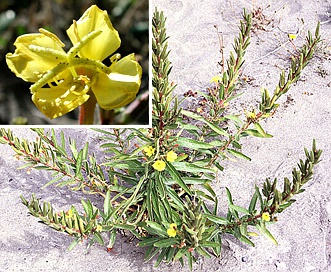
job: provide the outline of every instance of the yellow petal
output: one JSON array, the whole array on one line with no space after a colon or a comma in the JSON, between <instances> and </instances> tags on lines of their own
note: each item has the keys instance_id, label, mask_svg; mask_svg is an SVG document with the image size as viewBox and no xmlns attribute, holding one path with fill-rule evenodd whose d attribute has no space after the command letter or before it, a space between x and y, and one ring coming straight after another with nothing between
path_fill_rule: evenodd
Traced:
<instances>
[{"instance_id":1,"label":"yellow petal","mask_svg":"<svg viewBox=\"0 0 331 272\"><path fill-rule=\"evenodd\" d=\"M53 68L61 61L61 57L65 56L65 52L62 48L62 46L54 37L49 36L40 33L40 34L34 33L36 34L26 34L18 37L15 42L16 49L14 53L8 53L6 56L6 60L7 64L11 71L15 73L17 77L19 77L26 81L32 82L36 82L44 73ZM37 52L39 48L40 52Z\"/></svg>"},{"instance_id":2,"label":"yellow petal","mask_svg":"<svg viewBox=\"0 0 331 272\"><path fill-rule=\"evenodd\" d=\"M153 165L152 165L154 169L158 171L162 171L165 170L166 164L164 161L160 160L156 160Z\"/></svg>"},{"instance_id":3,"label":"yellow petal","mask_svg":"<svg viewBox=\"0 0 331 272\"><path fill-rule=\"evenodd\" d=\"M150 157L154 154L155 150L156 149L151 146L145 146L147 147L143 147L145 148L143 149L147 156Z\"/></svg>"},{"instance_id":4,"label":"yellow petal","mask_svg":"<svg viewBox=\"0 0 331 272\"><path fill-rule=\"evenodd\" d=\"M117 31L114 29L107 13L107 11L103 11L99 9L96 5L92 5L89 9L87 9L79 20L74 22L67 31L68 36L74 45L79 42L80 42L82 38L91 32L95 30L100 30L103 32L85 45L80 52L78 56L98 60L103 60L107 57L115 52L119 47L121 42Z\"/></svg>"},{"instance_id":5,"label":"yellow petal","mask_svg":"<svg viewBox=\"0 0 331 272\"><path fill-rule=\"evenodd\" d=\"M175 237L177 233L177 225L175 223L171 223L173 224L170 224L170 226L167 230L167 235L168 233L169 237Z\"/></svg>"},{"instance_id":6,"label":"yellow petal","mask_svg":"<svg viewBox=\"0 0 331 272\"><path fill-rule=\"evenodd\" d=\"M297 34L291 33L288 34L289 39L294 40L297 38Z\"/></svg>"},{"instance_id":7,"label":"yellow petal","mask_svg":"<svg viewBox=\"0 0 331 272\"><path fill-rule=\"evenodd\" d=\"M166 156L167 161L172 162L174 162L177 158L177 154L173 151L169 151L167 154L167 158Z\"/></svg>"},{"instance_id":8,"label":"yellow petal","mask_svg":"<svg viewBox=\"0 0 331 272\"><path fill-rule=\"evenodd\" d=\"M57 86L53 86L50 88L41 88L34 92L32 96L32 100L37 107L43 114L52 119L59 117L73 110L87 101L90 97L87 93L89 87L82 82L78 83L72 81L68 83L64 81Z\"/></svg>"},{"instance_id":9,"label":"yellow petal","mask_svg":"<svg viewBox=\"0 0 331 272\"><path fill-rule=\"evenodd\" d=\"M210 80L211 84L212 82L219 83L217 82L222 82L222 77L218 75L216 76L215 76Z\"/></svg>"},{"instance_id":10,"label":"yellow petal","mask_svg":"<svg viewBox=\"0 0 331 272\"><path fill-rule=\"evenodd\" d=\"M264 212L262 215L262 220L269 222L270 220L270 214L268 212Z\"/></svg>"},{"instance_id":11,"label":"yellow petal","mask_svg":"<svg viewBox=\"0 0 331 272\"><path fill-rule=\"evenodd\" d=\"M97 76L97 82L92 86L92 90L96 97L98 103L100 107L106 110L109 110L122 107L134 100L139 89L141 82L141 66L136 62L134 58L134 54L130 54L119 61L111 65L112 72L108 75L100 72Z\"/></svg>"}]
</instances>

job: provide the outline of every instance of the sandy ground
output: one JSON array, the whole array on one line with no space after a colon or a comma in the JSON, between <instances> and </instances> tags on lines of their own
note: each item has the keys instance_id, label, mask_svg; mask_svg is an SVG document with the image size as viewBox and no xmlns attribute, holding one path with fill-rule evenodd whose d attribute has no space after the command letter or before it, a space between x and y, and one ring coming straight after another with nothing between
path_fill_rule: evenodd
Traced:
<instances>
[{"instance_id":1,"label":"sandy ground","mask_svg":"<svg viewBox=\"0 0 331 272\"><path fill-rule=\"evenodd\" d=\"M321 31L324 41L310 65L304 71L301 79L281 101L282 105L276 115L262 124L269 134L275 135L270 139L247 138L243 141L244 153L251 157L252 161L227 162L225 170L214 185L225 205L224 187L229 187L237 204L247 206L255 184L261 184L266 177L278 177L281 181L284 176L290 176L291 171L299 159L304 157L303 148L311 146L312 140L316 139L318 147L324 150L321 163L317 166L313 180L306 187L306 192L296 197L297 202L279 216L279 222L269 228L280 244L276 246L261 236L254 239L255 247L248 247L227 236L221 258L201 259L194 266L194 271L239 271L243 272L258 271L279 271L304 272L331 271L331 201L330 184L331 176L330 111L331 107L330 90L330 63L331 1L274 1L154 0L152 4L165 12L171 52L170 57L174 67L171 76L172 80L178 84L176 91L180 96L188 90L203 90L210 85L209 80L221 69L216 65L220 59L218 38L214 25L223 33L225 50L229 52L243 8L262 7L266 17L271 23L254 34L246 56L243 74L253 80L242 87L245 92L235 110L242 112L244 108L248 109L259 100L261 85L273 91L281 67L286 68L289 54L286 49L293 50L292 44L287 43L287 33L299 31L299 35L295 43L300 44L307 30L314 30L318 19L322 22ZM0 185L0 271L188 271L187 267L182 270L179 264L167 265L162 264L158 269L153 269L153 263L143 263L144 250L136 247L124 238L116 243L114 252L108 253L101 247L95 246L85 255L83 246L79 246L70 252L65 251L71 242L71 238L57 233L38 223L36 219L27 215L27 209L20 203L19 194L28 197L32 192L43 199L55 201L59 208L69 207L71 203L79 203L80 195L53 188L39 189L48 177L45 173L35 171L28 175L25 170L15 170L21 164L13 158L13 151L7 146L0 146L0 174L2 178ZM66 133L81 143L89 141L98 155L98 133L81 129L66 129ZM35 134L25 129L13 129L17 134L33 140ZM194 107L195 102L189 100L188 105Z\"/></svg>"}]
</instances>

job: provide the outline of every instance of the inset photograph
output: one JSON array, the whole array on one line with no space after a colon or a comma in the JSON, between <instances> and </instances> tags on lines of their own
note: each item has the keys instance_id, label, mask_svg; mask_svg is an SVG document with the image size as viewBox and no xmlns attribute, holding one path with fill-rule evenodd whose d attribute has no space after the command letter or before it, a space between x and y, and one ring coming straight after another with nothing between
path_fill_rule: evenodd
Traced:
<instances>
[{"instance_id":1,"label":"inset photograph","mask_svg":"<svg viewBox=\"0 0 331 272\"><path fill-rule=\"evenodd\" d=\"M0 125L97 125L120 126L148 126L150 122L148 61L149 57L149 25L148 0L86 1L20 1L4 1L0 5L0 65L2 73L0 75Z\"/></svg>"}]
</instances>

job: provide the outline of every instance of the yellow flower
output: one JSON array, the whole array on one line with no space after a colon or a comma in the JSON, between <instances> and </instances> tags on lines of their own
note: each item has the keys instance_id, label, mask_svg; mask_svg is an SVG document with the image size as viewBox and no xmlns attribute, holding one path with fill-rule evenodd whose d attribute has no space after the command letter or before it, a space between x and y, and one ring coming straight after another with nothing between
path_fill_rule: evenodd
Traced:
<instances>
[{"instance_id":1,"label":"yellow flower","mask_svg":"<svg viewBox=\"0 0 331 272\"><path fill-rule=\"evenodd\" d=\"M174 162L177 158L177 154L173 151L169 151L167 154L167 158L166 156L167 161L172 162Z\"/></svg>"},{"instance_id":2,"label":"yellow flower","mask_svg":"<svg viewBox=\"0 0 331 272\"><path fill-rule=\"evenodd\" d=\"M96 230L97 232L101 232L102 230L102 226L101 225L97 225Z\"/></svg>"},{"instance_id":3,"label":"yellow flower","mask_svg":"<svg viewBox=\"0 0 331 272\"><path fill-rule=\"evenodd\" d=\"M135 60L134 53L120 59L120 54L116 54L110 58L112 64L108 67L101 62L117 50L121 43L118 33L113 27L106 11L100 10L96 5L92 5L82 16L78 21L74 21L67 31L67 33L74 46L67 53L62 49L64 45L57 36L44 29L39 29L40 33L22 35L17 38L14 44L16 48L15 52L6 54L6 62L11 71L24 80L35 83L30 87L33 102L42 113L52 119L63 115L73 110L77 107L85 103L90 99L97 102L102 109L109 110L122 107L134 100L141 83L141 67Z\"/></svg>"},{"instance_id":4,"label":"yellow flower","mask_svg":"<svg viewBox=\"0 0 331 272\"><path fill-rule=\"evenodd\" d=\"M175 237L177 233L177 225L175 223L171 223L173 224L170 224L170 226L167 230L167 235L168 233L169 237Z\"/></svg>"},{"instance_id":5,"label":"yellow flower","mask_svg":"<svg viewBox=\"0 0 331 272\"><path fill-rule=\"evenodd\" d=\"M212 82L217 83L222 81L222 77L218 75L216 76L215 76L210 80L211 84Z\"/></svg>"},{"instance_id":6,"label":"yellow flower","mask_svg":"<svg viewBox=\"0 0 331 272\"><path fill-rule=\"evenodd\" d=\"M289 39L294 40L297 38L297 34L289 33L288 35Z\"/></svg>"},{"instance_id":7,"label":"yellow flower","mask_svg":"<svg viewBox=\"0 0 331 272\"><path fill-rule=\"evenodd\" d=\"M248 118L253 119L257 118L256 117L256 115L255 111L251 111L253 112L249 112L246 114Z\"/></svg>"},{"instance_id":8,"label":"yellow flower","mask_svg":"<svg viewBox=\"0 0 331 272\"><path fill-rule=\"evenodd\" d=\"M68 218L73 218L73 210L71 209L69 210L68 210L67 214Z\"/></svg>"},{"instance_id":9,"label":"yellow flower","mask_svg":"<svg viewBox=\"0 0 331 272\"><path fill-rule=\"evenodd\" d=\"M199 113L203 113L203 109L200 107L199 107L195 110Z\"/></svg>"},{"instance_id":10,"label":"yellow flower","mask_svg":"<svg viewBox=\"0 0 331 272\"><path fill-rule=\"evenodd\" d=\"M145 146L143 150L147 156L150 157L154 154L155 150L156 149L151 146L146 146L146 148Z\"/></svg>"},{"instance_id":11,"label":"yellow flower","mask_svg":"<svg viewBox=\"0 0 331 272\"><path fill-rule=\"evenodd\" d=\"M269 222L270 220L270 214L268 212L264 212L262 215L262 220Z\"/></svg>"},{"instance_id":12,"label":"yellow flower","mask_svg":"<svg viewBox=\"0 0 331 272\"><path fill-rule=\"evenodd\" d=\"M152 165L155 170L159 171L163 171L165 169L166 165L164 161L160 160L156 160L153 165Z\"/></svg>"}]
</instances>

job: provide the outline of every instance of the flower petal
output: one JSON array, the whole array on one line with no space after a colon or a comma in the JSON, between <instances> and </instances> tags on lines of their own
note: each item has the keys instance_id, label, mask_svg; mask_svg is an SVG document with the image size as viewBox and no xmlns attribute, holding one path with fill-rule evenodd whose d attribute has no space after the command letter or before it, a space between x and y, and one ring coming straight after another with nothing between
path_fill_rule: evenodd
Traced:
<instances>
[{"instance_id":1,"label":"flower petal","mask_svg":"<svg viewBox=\"0 0 331 272\"><path fill-rule=\"evenodd\" d=\"M79 54L80 57L88 58L98 60L103 60L110 55L116 51L119 47L121 42L117 31L114 29L106 11L100 10L96 5L92 5L89 9L87 9L79 20L74 22L67 31L68 36L74 45L81 41L82 38L91 32L95 30L100 30L103 32L92 40L87 43L81 50Z\"/></svg>"},{"instance_id":2,"label":"flower petal","mask_svg":"<svg viewBox=\"0 0 331 272\"><path fill-rule=\"evenodd\" d=\"M28 82L36 82L44 73L53 68L61 61L61 57L65 56L65 52L62 48L63 45L57 37L52 33L53 37L49 35L47 36L41 33L36 33L34 34L26 34L18 37L15 42L16 49L14 53L8 53L6 56L6 62L11 71L15 73L17 77L19 77Z\"/></svg>"},{"instance_id":3,"label":"flower petal","mask_svg":"<svg viewBox=\"0 0 331 272\"><path fill-rule=\"evenodd\" d=\"M32 100L37 107L43 114L52 119L63 115L73 110L84 103L89 99L90 95L86 94L89 88L88 85L73 83L69 84L65 84L65 81L57 86L53 86L49 88L41 88L34 92L32 96Z\"/></svg>"},{"instance_id":4,"label":"flower petal","mask_svg":"<svg viewBox=\"0 0 331 272\"><path fill-rule=\"evenodd\" d=\"M98 103L100 107L106 110L109 110L122 107L134 100L139 89L141 82L141 72L142 74L141 66L135 61L134 54L130 54L119 61L111 65L112 72L108 75L104 73L100 73L96 76L98 77L96 83L92 86L92 90L96 97Z\"/></svg>"}]
</instances>

